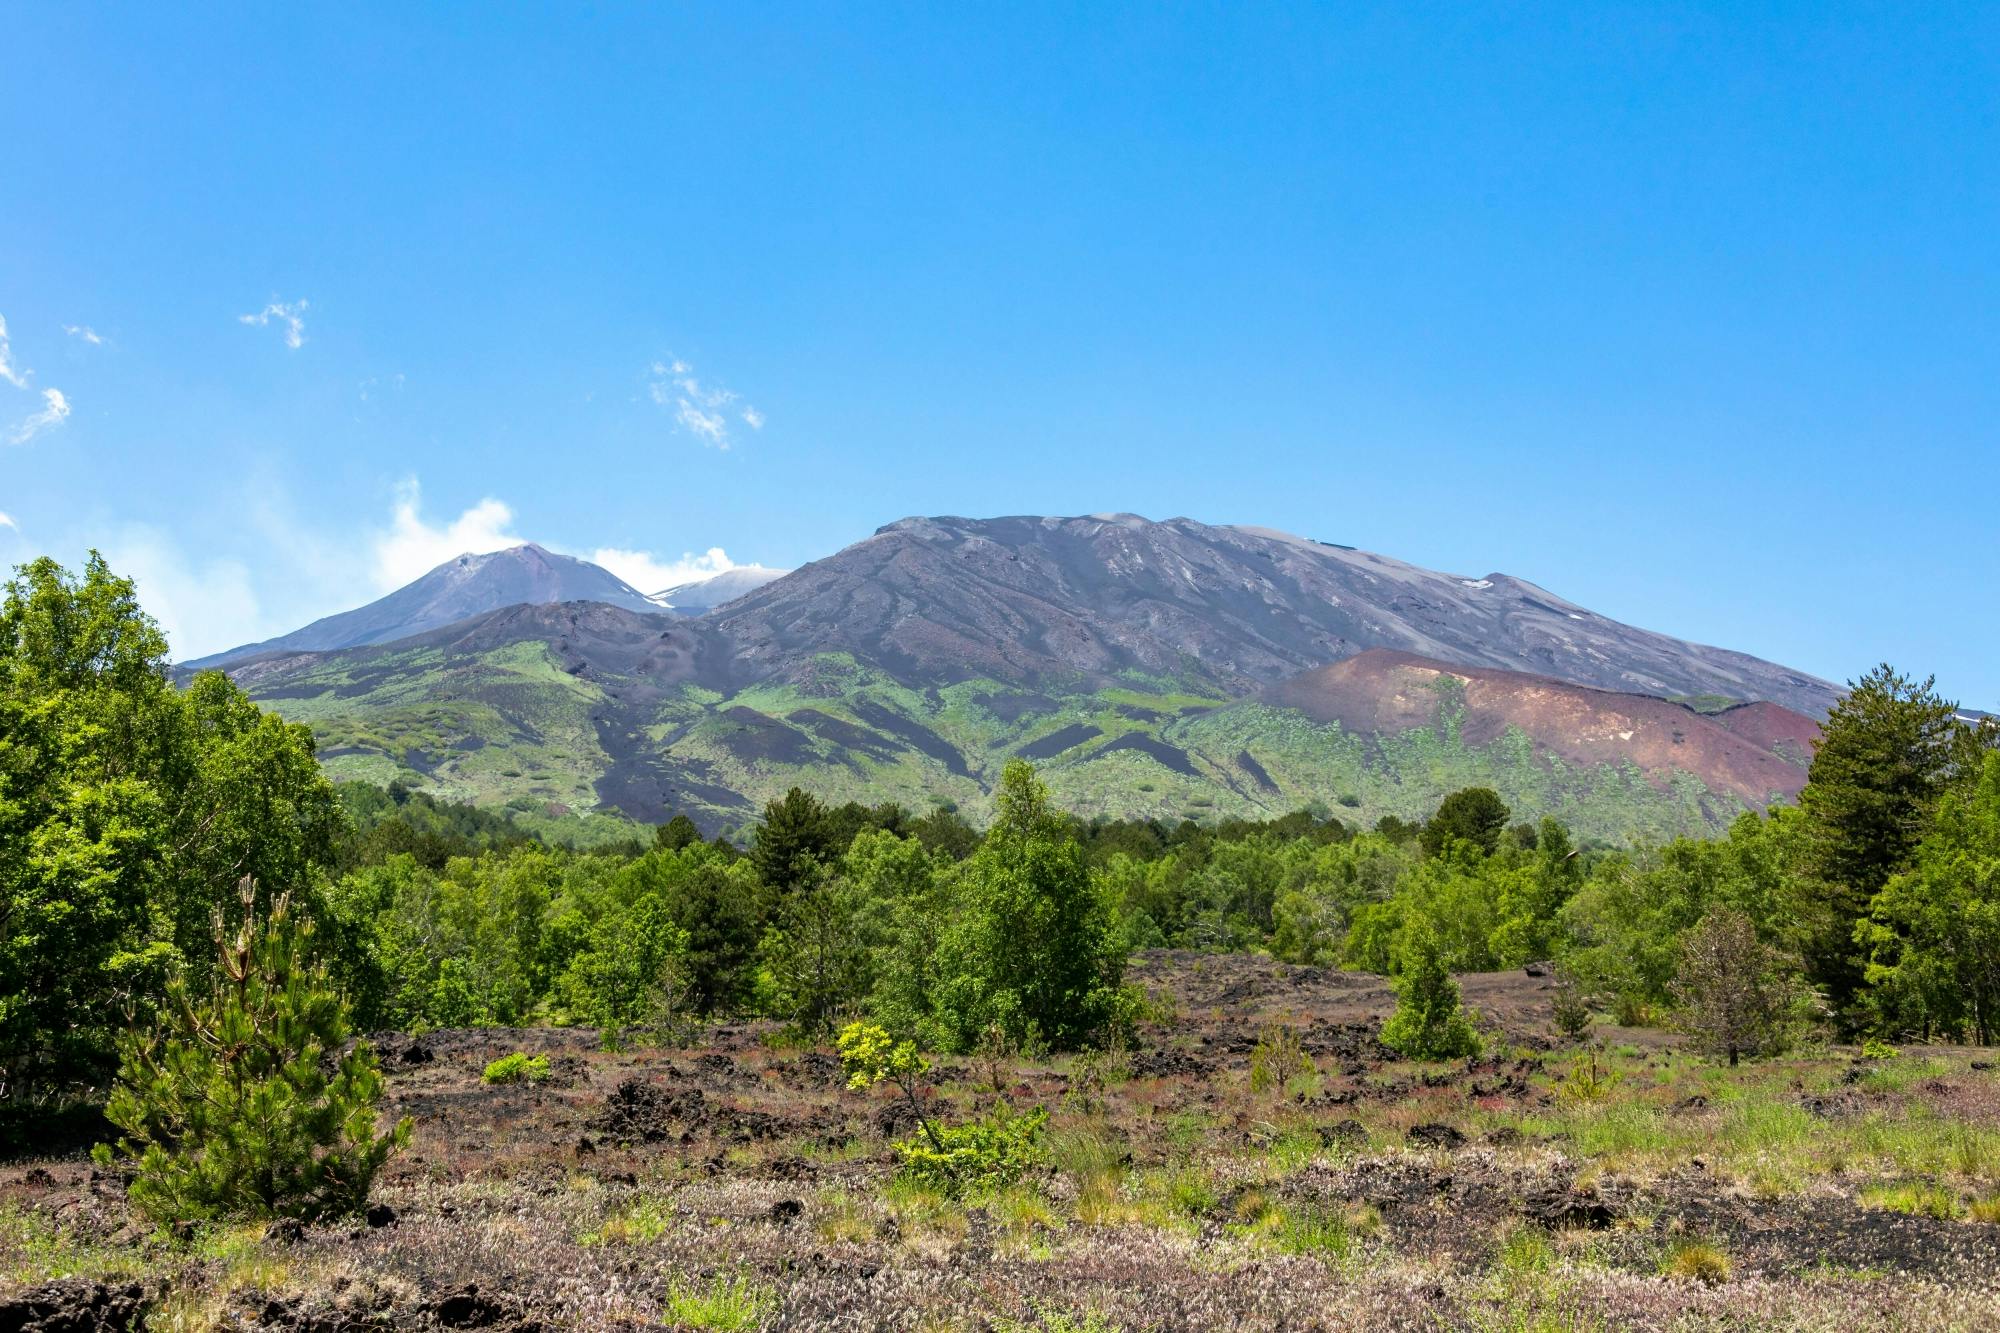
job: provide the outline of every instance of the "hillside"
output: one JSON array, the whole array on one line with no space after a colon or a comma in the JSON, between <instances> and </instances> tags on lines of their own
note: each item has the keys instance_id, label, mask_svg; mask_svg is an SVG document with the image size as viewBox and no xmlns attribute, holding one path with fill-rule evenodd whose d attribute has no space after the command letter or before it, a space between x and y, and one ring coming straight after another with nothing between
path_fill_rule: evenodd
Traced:
<instances>
[{"instance_id":1,"label":"hillside","mask_svg":"<svg viewBox=\"0 0 2000 1333\"><path fill-rule=\"evenodd\" d=\"M907 518L720 609L715 619L755 675L786 675L825 651L851 654L917 686L981 676L1020 684L1073 676L1102 683L1132 672L1186 681L1235 697L1369 648L1389 648L1442 661L1538 674L1612 691L1770 701L1818 717L1839 694L1833 684L1759 659L1623 625L1505 573L1469 577L1426 570L1391 558L1258 528L1213 526L1182 518L1159 522L1121 514L1068 518Z\"/></svg>"},{"instance_id":2,"label":"hillside","mask_svg":"<svg viewBox=\"0 0 2000 1333\"><path fill-rule=\"evenodd\" d=\"M836 799L957 802L976 812L1009 757L1036 761L1064 804L1085 813L1182 819L1336 806L1356 820L1423 817L1453 787L1484 782L1526 813L1551 813L1603 838L1707 828L1796 791L1831 685L1769 663L1618 624L1505 574L1470 579L1269 531L1115 515L1061 519L910 519L768 583L726 575L717 595L748 589L702 616L637 596L558 600L589 567L530 547L451 563L381 603L300 631L230 665L252 696L313 725L332 771L544 814L609 809L649 822L685 809L710 830L740 828L764 800L797 783ZM313 654L283 645L367 633L512 593L517 600L404 637Z\"/></svg>"}]
</instances>

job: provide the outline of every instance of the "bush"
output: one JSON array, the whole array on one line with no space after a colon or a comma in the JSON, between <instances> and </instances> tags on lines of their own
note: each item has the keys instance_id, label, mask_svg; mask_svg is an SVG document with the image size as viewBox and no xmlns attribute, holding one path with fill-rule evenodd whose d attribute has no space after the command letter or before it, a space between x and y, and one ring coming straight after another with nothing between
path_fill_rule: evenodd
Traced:
<instances>
[{"instance_id":1,"label":"bush","mask_svg":"<svg viewBox=\"0 0 2000 1333\"><path fill-rule=\"evenodd\" d=\"M539 1083L549 1078L551 1073L550 1061L546 1055L530 1056L522 1052L516 1052L497 1059L486 1066L482 1075L483 1081L490 1085L501 1085L522 1082Z\"/></svg>"},{"instance_id":2,"label":"bush","mask_svg":"<svg viewBox=\"0 0 2000 1333\"><path fill-rule=\"evenodd\" d=\"M905 1176L950 1195L983 1192L1007 1186L1044 1158L1039 1136L1049 1116L1046 1110L1038 1109L1020 1116L1000 1108L981 1121L951 1127L927 1127L927 1132L896 1144Z\"/></svg>"},{"instance_id":3,"label":"bush","mask_svg":"<svg viewBox=\"0 0 2000 1333\"><path fill-rule=\"evenodd\" d=\"M377 1168L409 1140L409 1119L376 1136L375 1109L382 1083L377 1061L364 1042L339 1055L349 1036L348 1004L329 981L324 965L304 960L311 924L291 917L288 896L279 896L262 924L254 916L254 886L247 878L239 885L245 918L232 939L216 919L217 968L211 995L197 1005L180 978L170 984L164 1020L150 1032L130 1031L121 1042L121 1067L105 1116L124 1133L115 1148L100 1144L93 1155L104 1166L119 1156L137 1161L129 1195L136 1211L158 1223L230 1217L291 1216L309 1220L361 1211Z\"/></svg>"},{"instance_id":4,"label":"bush","mask_svg":"<svg viewBox=\"0 0 2000 1333\"><path fill-rule=\"evenodd\" d=\"M1461 1004L1459 987L1447 968L1436 936L1428 922L1418 919L1406 926L1399 951L1401 967L1393 982L1398 996L1398 1008L1385 1024L1380 1037L1383 1044L1413 1058L1432 1060L1452 1059L1476 1054L1482 1044Z\"/></svg>"}]
</instances>

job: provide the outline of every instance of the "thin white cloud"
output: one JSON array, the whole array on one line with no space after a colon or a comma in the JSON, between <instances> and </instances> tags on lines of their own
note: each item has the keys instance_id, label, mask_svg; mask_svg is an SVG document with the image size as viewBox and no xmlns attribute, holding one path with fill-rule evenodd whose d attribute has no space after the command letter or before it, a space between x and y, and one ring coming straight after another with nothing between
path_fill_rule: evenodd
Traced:
<instances>
[{"instance_id":1,"label":"thin white cloud","mask_svg":"<svg viewBox=\"0 0 2000 1333\"><path fill-rule=\"evenodd\" d=\"M91 346L102 346L109 342L106 338L96 332L88 326L82 325L67 325L63 326L65 333L82 341Z\"/></svg>"},{"instance_id":2,"label":"thin white cloud","mask_svg":"<svg viewBox=\"0 0 2000 1333\"><path fill-rule=\"evenodd\" d=\"M675 587L741 568L750 568L731 559L721 547L713 547L702 553L684 552L678 559L666 560L650 552L604 547L590 552L585 558L606 569L646 595L651 596Z\"/></svg>"},{"instance_id":3,"label":"thin white cloud","mask_svg":"<svg viewBox=\"0 0 2000 1333\"><path fill-rule=\"evenodd\" d=\"M41 431L58 426L70 415L71 409L67 399L61 390L54 388L44 388L42 392L44 403L43 409L20 422L9 435L9 443L15 445L25 444Z\"/></svg>"},{"instance_id":4,"label":"thin white cloud","mask_svg":"<svg viewBox=\"0 0 2000 1333\"><path fill-rule=\"evenodd\" d=\"M20 529L16 520L8 513L0 510L0 527L4 527L18 533Z\"/></svg>"},{"instance_id":5,"label":"thin white cloud","mask_svg":"<svg viewBox=\"0 0 2000 1333\"><path fill-rule=\"evenodd\" d=\"M110 568L134 581L141 606L160 624L175 658L185 660L269 637L293 627L276 623L260 603L250 568L241 561L225 558L206 561L189 558L169 536L149 527L131 526L117 532L102 548Z\"/></svg>"},{"instance_id":6,"label":"thin white cloud","mask_svg":"<svg viewBox=\"0 0 2000 1333\"><path fill-rule=\"evenodd\" d=\"M260 311L239 316L239 321L246 325L264 327L276 320L282 326L285 345L292 350L300 349L304 341L304 314L309 304L305 299L288 303L273 301Z\"/></svg>"},{"instance_id":7,"label":"thin white cloud","mask_svg":"<svg viewBox=\"0 0 2000 1333\"><path fill-rule=\"evenodd\" d=\"M376 589L386 592L398 588L458 555L486 553L524 544L528 540L512 531L513 513L510 506L497 498L486 497L443 525L428 522L421 513L421 488L413 477L398 487L389 530L377 536L371 558Z\"/></svg>"},{"instance_id":8,"label":"thin white cloud","mask_svg":"<svg viewBox=\"0 0 2000 1333\"><path fill-rule=\"evenodd\" d=\"M6 322L4 316L0 316L0 377L17 388L28 389L29 372L18 371L13 364Z\"/></svg>"},{"instance_id":9,"label":"thin white cloud","mask_svg":"<svg viewBox=\"0 0 2000 1333\"><path fill-rule=\"evenodd\" d=\"M728 413L741 398L737 393L719 385L705 384L696 377L692 366L678 357L651 363L648 393L654 403L672 412L677 428L695 436L708 446L726 451L732 447ZM745 403L736 411L740 420L754 430L761 430L767 418L753 405Z\"/></svg>"}]
</instances>

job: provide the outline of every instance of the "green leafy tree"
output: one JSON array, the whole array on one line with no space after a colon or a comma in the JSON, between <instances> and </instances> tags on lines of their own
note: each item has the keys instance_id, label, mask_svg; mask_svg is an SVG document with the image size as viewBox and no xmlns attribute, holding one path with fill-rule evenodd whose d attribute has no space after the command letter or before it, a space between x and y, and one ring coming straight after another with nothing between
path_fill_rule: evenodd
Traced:
<instances>
[{"instance_id":1,"label":"green leafy tree","mask_svg":"<svg viewBox=\"0 0 2000 1333\"><path fill-rule=\"evenodd\" d=\"M1936 694L1932 677L1917 681L1882 664L1861 678L1832 709L1820 736L1799 805L1805 817L1802 871L1790 905L1799 922L1809 974L1839 1010L1854 999L1864 980L1865 954L1855 943L1856 924L1868 916L1871 901L1893 876L1907 869L1944 792L1970 761L1974 744L1969 730L1956 721L1956 707Z\"/></svg>"},{"instance_id":2,"label":"green leafy tree","mask_svg":"<svg viewBox=\"0 0 2000 1333\"><path fill-rule=\"evenodd\" d=\"M0 1091L95 1080L110 1062L119 1013L128 1002L145 1009L162 994L168 975L184 967L198 985L209 964L206 933L214 909L237 910L230 888L246 873L274 882L311 883L311 870L329 860L342 817L336 796L314 763L310 732L261 713L219 673L201 676L184 692L168 681L165 638L139 607L134 589L93 552L79 577L46 558L20 567L0 603Z\"/></svg>"},{"instance_id":3,"label":"green leafy tree","mask_svg":"<svg viewBox=\"0 0 2000 1333\"><path fill-rule=\"evenodd\" d=\"M654 846L663 850L679 851L702 842L700 831L691 819L683 813L678 813L655 830Z\"/></svg>"},{"instance_id":4,"label":"green leafy tree","mask_svg":"<svg viewBox=\"0 0 2000 1333\"><path fill-rule=\"evenodd\" d=\"M129 1195L135 1208L156 1222L281 1215L312 1219L357 1212L364 1206L375 1171L410 1138L408 1119L377 1135L375 1109L382 1083L376 1061L364 1042L348 1047L348 1011L322 964L308 960L311 924L292 915L288 895L277 896L264 920L256 917L254 888L247 878L241 885L242 922L231 935L217 916L214 926L217 959L210 993L198 1002L180 977L171 982L163 1020L151 1030L135 1029L122 1040L120 1070L105 1115L123 1133L116 1147L100 1145L95 1155L106 1166L121 1156L135 1164Z\"/></svg>"},{"instance_id":5,"label":"green leafy tree","mask_svg":"<svg viewBox=\"0 0 2000 1333\"><path fill-rule=\"evenodd\" d=\"M1420 840L1425 852L1435 855L1448 848L1453 841L1466 841L1488 856L1495 851L1511 816L1510 809L1493 789L1485 787L1469 787L1447 795L1434 815L1423 827Z\"/></svg>"},{"instance_id":6,"label":"green leafy tree","mask_svg":"<svg viewBox=\"0 0 2000 1333\"><path fill-rule=\"evenodd\" d=\"M759 948L764 1011L786 1019L796 1033L815 1038L831 1032L837 1017L864 997L872 984L872 957L863 929L864 901L856 886L840 875L832 875L817 886L793 893L779 906Z\"/></svg>"},{"instance_id":7,"label":"green leafy tree","mask_svg":"<svg viewBox=\"0 0 2000 1333\"><path fill-rule=\"evenodd\" d=\"M1397 1007L1380 1032L1383 1044L1415 1059L1440 1060L1476 1055L1482 1044L1462 1005L1459 986L1449 971L1443 949L1431 922L1420 917L1406 923L1400 937L1396 973L1393 980L1398 999Z\"/></svg>"},{"instance_id":8,"label":"green leafy tree","mask_svg":"<svg viewBox=\"0 0 2000 1333\"><path fill-rule=\"evenodd\" d=\"M1872 902L1871 919L1860 927L1859 939L1873 950L1867 979L1883 1011L1919 1021L1924 1028L1969 1029L1982 1046L2000 1037L2000 753L1985 756L1978 781L1965 793L1948 793L1941 801L1932 829L1917 847L1909 870L1893 877Z\"/></svg>"},{"instance_id":9,"label":"green leafy tree","mask_svg":"<svg viewBox=\"0 0 2000 1333\"><path fill-rule=\"evenodd\" d=\"M687 932L676 923L670 902L650 894L604 914L590 933L588 946L572 959L560 980L560 989L572 1016L600 1028L608 1042L616 1043L634 1028L650 1028L678 1041L693 1010L692 973Z\"/></svg>"},{"instance_id":10,"label":"green leafy tree","mask_svg":"<svg viewBox=\"0 0 2000 1333\"><path fill-rule=\"evenodd\" d=\"M1060 1050L1090 1044L1123 1019L1126 1001L1120 987L1126 954L1111 901L1086 864L1082 849L1064 821L1049 808L1047 791L1024 761L1013 761L1006 766L997 800L998 817L981 846L959 869L953 915L939 939L935 1015L940 1040L954 1050L969 1050L989 1027L997 1026L1016 1042L1038 1040Z\"/></svg>"}]
</instances>

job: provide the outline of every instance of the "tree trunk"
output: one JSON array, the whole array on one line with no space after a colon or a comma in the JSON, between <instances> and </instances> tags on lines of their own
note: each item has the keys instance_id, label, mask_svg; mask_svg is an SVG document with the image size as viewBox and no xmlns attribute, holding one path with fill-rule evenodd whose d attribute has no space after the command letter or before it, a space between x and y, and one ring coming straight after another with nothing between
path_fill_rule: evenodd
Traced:
<instances>
[{"instance_id":1,"label":"tree trunk","mask_svg":"<svg viewBox=\"0 0 2000 1333\"><path fill-rule=\"evenodd\" d=\"M1739 1052L1737 1047L1733 1044L1729 1047L1728 1054L1728 1063L1731 1068L1737 1067L1739 1062Z\"/></svg>"}]
</instances>

